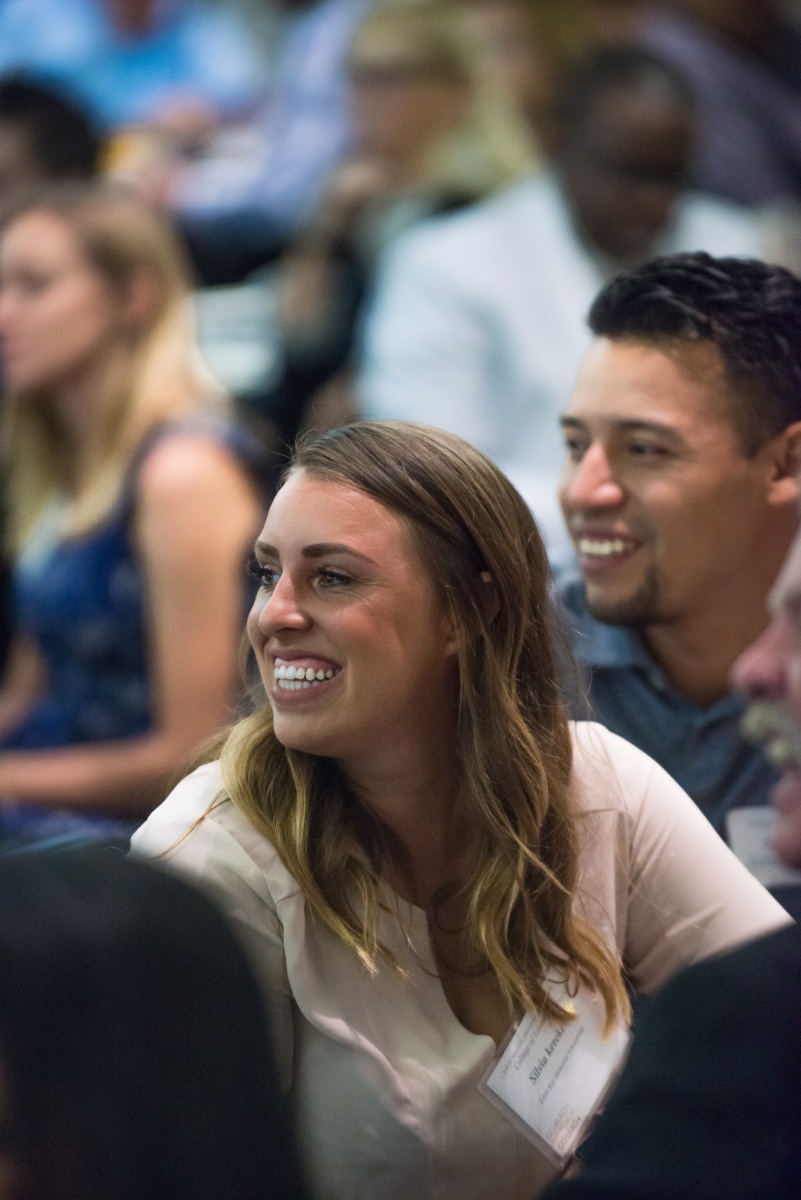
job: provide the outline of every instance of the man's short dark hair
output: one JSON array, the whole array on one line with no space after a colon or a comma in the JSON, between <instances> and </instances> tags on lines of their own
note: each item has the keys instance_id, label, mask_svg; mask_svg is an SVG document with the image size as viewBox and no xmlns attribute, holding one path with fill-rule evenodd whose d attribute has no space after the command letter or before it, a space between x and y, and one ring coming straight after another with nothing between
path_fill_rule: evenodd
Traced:
<instances>
[{"instance_id":1,"label":"man's short dark hair","mask_svg":"<svg viewBox=\"0 0 801 1200\"><path fill-rule=\"evenodd\" d=\"M600 99L605 92L618 89L639 91L645 89L657 88L676 102L689 108L694 106L694 95L686 78L677 68L650 50L636 46L620 45L599 48L578 62L566 80L559 109L564 127L571 129L582 123L585 117L596 110Z\"/></svg>"},{"instance_id":2,"label":"man's short dark hair","mask_svg":"<svg viewBox=\"0 0 801 1200\"><path fill-rule=\"evenodd\" d=\"M30 149L45 178L55 180L93 177L97 172L100 149L100 139L87 113L73 100L59 91L21 74L10 74L0 78L0 120L14 123L23 129L29 141Z\"/></svg>"},{"instance_id":3,"label":"man's short dark hair","mask_svg":"<svg viewBox=\"0 0 801 1200\"><path fill-rule=\"evenodd\" d=\"M676 340L714 345L719 351L725 371L735 424L745 453L749 455L792 423L801 420L801 280L788 270L753 259L719 258L700 252L662 257L621 273L604 288L593 303L588 320L594 334L616 340L633 340L657 345Z\"/></svg>"}]
</instances>

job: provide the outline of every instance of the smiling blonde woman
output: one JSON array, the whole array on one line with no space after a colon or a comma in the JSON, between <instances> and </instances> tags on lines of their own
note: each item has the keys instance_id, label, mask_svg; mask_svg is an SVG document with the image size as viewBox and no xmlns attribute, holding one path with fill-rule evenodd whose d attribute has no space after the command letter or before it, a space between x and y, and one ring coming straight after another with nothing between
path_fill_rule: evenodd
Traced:
<instances>
[{"instance_id":1,"label":"smiling blonde woman","mask_svg":"<svg viewBox=\"0 0 801 1200\"><path fill-rule=\"evenodd\" d=\"M318 1196L341 1200L531 1200L556 1169L477 1088L511 1022L528 1011L554 1021L569 1019L548 984L556 978L600 996L610 1026L629 1018L625 977L635 991L651 991L687 963L789 921L785 913L726 849L679 787L644 754L594 724L569 725L559 701L545 551L532 517L515 489L489 460L452 434L422 426L365 421L302 443L255 546L254 570L261 584L247 625L266 698L223 741L220 757L184 780L133 840L136 852L164 857L210 884L243 930L270 999L285 1084L294 1094L301 1142Z\"/></svg>"}]
</instances>

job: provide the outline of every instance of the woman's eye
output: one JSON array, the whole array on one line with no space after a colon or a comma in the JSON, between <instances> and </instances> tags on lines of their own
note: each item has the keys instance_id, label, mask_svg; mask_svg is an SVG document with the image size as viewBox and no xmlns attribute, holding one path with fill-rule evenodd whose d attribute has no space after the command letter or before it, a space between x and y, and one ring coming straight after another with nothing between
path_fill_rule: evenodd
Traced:
<instances>
[{"instance_id":1,"label":"woman's eye","mask_svg":"<svg viewBox=\"0 0 801 1200\"><path fill-rule=\"evenodd\" d=\"M258 580L261 588L267 590L272 590L276 584L280 575L280 571L276 568L272 566L260 564L256 557L251 555L247 562L246 568L249 575L250 575Z\"/></svg>"},{"instance_id":2,"label":"woman's eye","mask_svg":"<svg viewBox=\"0 0 801 1200\"><path fill-rule=\"evenodd\" d=\"M329 568L323 568L318 572L317 577L320 585L324 588L334 588L346 586L352 582L351 578L345 574Z\"/></svg>"}]
</instances>

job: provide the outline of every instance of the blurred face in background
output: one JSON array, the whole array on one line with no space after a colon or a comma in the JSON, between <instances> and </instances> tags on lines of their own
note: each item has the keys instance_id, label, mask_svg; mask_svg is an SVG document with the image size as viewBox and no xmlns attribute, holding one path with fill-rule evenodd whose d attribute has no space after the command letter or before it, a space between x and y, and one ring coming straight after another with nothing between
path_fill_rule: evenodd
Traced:
<instances>
[{"instance_id":1,"label":"blurred face in background","mask_svg":"<svg viewBox=\"0 0 801 1200\"><path fill-rule=\"evenodd\" d=\"M584 242L621 265L631 265L647 259L672 220L675 205L685 185L694 140L694 120L691 110L665 89L656 85L637 88L610 87L598 96L595 105L564 132L559 171L575 225Z\"/></svg>"},{"instance_id":2,"label":"blurred face in background","mask_svg":"<svg viewBox=\"0 0 801 1200\"><path fill-rule=\"evenodd\" d=\"M771 621L764 633L744 652L735 665L732 675L733 685L750 697L751 703L744 720L744 733L764 745L766 754L783 773L771 799L779 815L774 845L777 852L787 863L801 867L801 537L797 537L770 597Z\"/></svg>"},{"instance_id":3,"label":"blurred face in background","mask_svg":"<svg viewBox=\"0 0 801 1200\"><path fill-rule=\"evenodd\" d=\"M120 337L120 299L86 257L75 234L68 223L54 212L40 210L26 213L12 221L0 238L0 343L4 384L13 391L45 390L69 385L91 369Z\"/></svg>"},{"instance_id":4,"label":"blurred face in background","mask_svg":"<svg viewBox=\"0 0 801 1200\"><path fill-rule=\"evenodd\" d=\"M679 0L678 7L688 16L745 48L759 49L775 30L782 16L783 5L780 0Z\"/></svg>"},{"instance_id":5,"label":"blurred face in background","mask_svg":"<svg viewBox=\"0 0 801 1200\"><path fill-rule=\"evenodd\" d=\"M160 16L176 6L174 0L170 0L165 4L163 0L159 4L158 0L104 0L104 6L109 18L117 32L124 37L136 38L145 36L156 27Z\"/></svg>"},{"instance_id":6,"label":"blurred face in background","mask_svg":"<svg viewBox=\"0 0 801 1200\"><path fill-rule=\"evenodd\" d=\"M387 47L382 51L375 50L354 57L350 65L352 126L356 152L406 164L413 163L425 153L435 138L457 125L467 107L467 87L462 80L438 73L417 61L408 49Z\"/></svg>"},{"instance_id":7,"label":"blurred face in background","mask_svg":"<svg viewBox=\"0 0 801 1200\"><path fill-rule=\"evenodd\" d=\"M560 73L554 54L548 52L543 40L538 38L526 5L517 0L474 0L469 6L469 15L484 52L485 68L489 76L506 95L510 96L531 125L539 130L541 122L549 116L557 91Z\"/></svg>"},{"instance_id":8,"label":"blurred face in background","mask_svg":"<svg viewBox=\"0 0 801 1200\"><path fill-rule=\"evenodd\" d=\"M42 180L47 176L43 166L38 160L31 143L31 137L23 122L8 119L0 119L0 196L6 196L21 188L26 187Z\"/></svg>"}]
</instances>

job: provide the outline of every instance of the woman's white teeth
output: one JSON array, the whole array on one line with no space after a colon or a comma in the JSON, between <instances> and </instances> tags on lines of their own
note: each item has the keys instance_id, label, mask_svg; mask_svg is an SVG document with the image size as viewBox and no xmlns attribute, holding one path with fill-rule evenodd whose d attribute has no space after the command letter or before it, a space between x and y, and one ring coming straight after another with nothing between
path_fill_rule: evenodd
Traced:
<instances>
[{"instance_id":1,"label":"woman's white teeth","mask_svg":"<svg viewBox=\"0 0 801 1200\"><path fill-rule=\"evenodd\" d=\"M577 541L577 548L582 555L607 556L626 552L634 548L634 544L620 539L609 539L599 540L582 538Z\"/></svg>"},{"instance_id":2,"label":"woman's white teeth","mask_svg":"<svg viewBox=\"0 0 801 1200\"><path fill-rule=\"evenodd\" d=\"M295 690L317 686L323 681L333 678L339 669L320 669L297 667L290 665L281 664L274 667L274 677L281 688L288 690Z\"/></svg>"}]
</instances>

